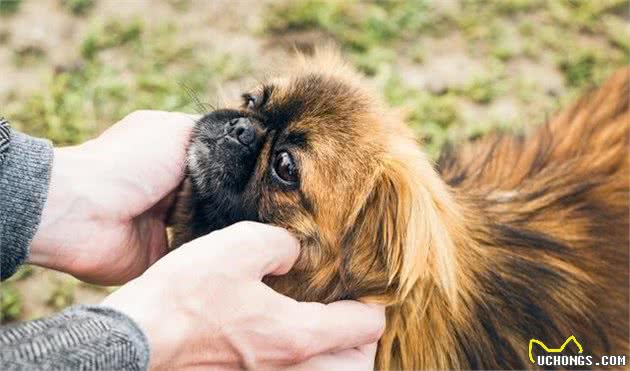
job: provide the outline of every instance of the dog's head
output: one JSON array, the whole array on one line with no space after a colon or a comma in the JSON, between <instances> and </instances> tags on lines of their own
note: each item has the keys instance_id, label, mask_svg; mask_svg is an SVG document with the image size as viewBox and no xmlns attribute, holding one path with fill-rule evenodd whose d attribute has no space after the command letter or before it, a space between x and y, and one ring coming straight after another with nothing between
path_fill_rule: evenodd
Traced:
<instances>
[{"instance_id":1,"label":"dog's head","mask_svg":"<svg viewBox=\"0 0 630 371\"><path fill-rule=\"evenodd\" d=\"M360 78L331 51L319 51L313 58L300 56L286 77L273 79L245 94L239 105L209 113L198 122L189 151L189 180L194 217L191 225L183 227L196 229L194 235L200 235L242 220L253 220L285 227L301 240L301 255L293 270L286 276L266 279L275 289L297 299L327 302L344 298L369 298L392 303L404 297L419 279L433 280L447 292L453 288L453 248L446 228L453 204L447 191L409 131L395 113L386 109L362 83Z\"/></svg>"}]
</instances>

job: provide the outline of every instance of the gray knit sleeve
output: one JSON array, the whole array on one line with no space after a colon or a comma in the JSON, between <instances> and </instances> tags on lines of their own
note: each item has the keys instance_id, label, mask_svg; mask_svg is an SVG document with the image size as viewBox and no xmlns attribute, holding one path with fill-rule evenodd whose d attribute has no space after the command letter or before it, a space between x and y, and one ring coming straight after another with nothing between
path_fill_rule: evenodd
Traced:
<instances>
[{"instance_id":1,"label":"gray knit sleeve","mask_svg":"<svg viewBox=\"0 0 630 371\"><path fill-rule=\"evenodd\" d=\"M100 306L73 306L49 318L0 327L0 369L7 370L142 370L148 369L149 357L148 341L138 326L127 316L113 309Z\"/></svg>"},{"instance_id":2,"label":"gray knit sleeve","mask_svg":"<svg viewBox=\"0 0 630 371\"><path fill-rule=\"evenodd\" d=\"M12 275L15 271L25 260L28 254L28 248L39 224L42 210L47 197L48 188L53 158L52 146L49 141L38 139L16 132L11 132L8 123L0 117L0 279L4 279Z\"/></svg>"}]
</instances>

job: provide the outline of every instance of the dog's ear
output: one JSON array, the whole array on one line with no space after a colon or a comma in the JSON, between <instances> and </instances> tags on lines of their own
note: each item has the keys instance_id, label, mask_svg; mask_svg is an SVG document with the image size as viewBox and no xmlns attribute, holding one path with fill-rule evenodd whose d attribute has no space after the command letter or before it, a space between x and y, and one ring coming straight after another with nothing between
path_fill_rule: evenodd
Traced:
<instances>
[{"instance_id":1,"label":"dog's ear","mask_svg":"<svg viewBox=\"0 0 630 371\"><path fill-rule=\"evenodd\" d=\"M390 280L397 278L399 282L399 294L401 298L406 296L419 279L431 279L446 296L453 296L456 287L455 268L456 263L452 232L455 221L459 219L453 214L457 213L456 207L446 187L424 155L417 151L413 159L403 162L399 159L391 160L385 167L375 187L376 199L380 199L381 224L381 252L386 260Z\"/></svg>"},{"instance_id":2,"label":"dog's ear","mask_svg":"<svg viewBox=\"0 0 630 371\"><path fill-rule=\"evenodd\" d=\"M356 218L353 232L361 246L353 246L353 268L356 273L358 264L367 265L368 258L357 255L376 253L387 275L388 284L395 288L395 297L387 300L400 301L406 297L419 280L432 280L436 287L448 298L454 299L456 288L456 263L452 232L458 217L458 210L447 188L420 150L410 147L406 149L401 145L396 156L386 160L377 174L370 192L367 196ZM366 272L367 278L375 273ZM372 270L371 266L363 269Z\"/></svg>"}]
</instances>

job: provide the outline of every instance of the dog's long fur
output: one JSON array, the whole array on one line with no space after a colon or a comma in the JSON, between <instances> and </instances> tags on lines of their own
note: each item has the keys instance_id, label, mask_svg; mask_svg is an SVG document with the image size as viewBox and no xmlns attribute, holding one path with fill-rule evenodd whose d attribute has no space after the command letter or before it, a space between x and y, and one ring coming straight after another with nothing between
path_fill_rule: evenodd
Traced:
<instances>
[{"instance_id":1,"label":"dog's long fur","mask_svg":"<svg viewBox=\"0 0 630 371\"><path fill-rule=\"evenodd\" d=\"M302 240L302 255L289 275L265 279L274 289L298 299L328 302L346 297L387 303L387 328L378 346L377 369L496 368L532 368L526 347L532 337L557 346L572 334L581 342L587 355L628 354L629 186L630 68L617 72L607 83L525 137L497 133L474 143L455 146L445 151L434 168L398 116L379 103L360 83L360 79L332 53L321 53L313 59L301 57L289 77L271 81L275 88L266 114L286 121L286 130L300 133L308 148L300 156L304 170L300 193L263 188L268 161L259 160L248 186L255 187L257 199L243 198L253 206L257 220L285 226ZM180 196L175 219L176 246L200 234L208 219L195 204L195 179L188 179ZM260 157L265 158L272 152L269 144L262 147Z\"/></svg>"},{"instance_id":2,"label":"dog's long fur","mask_svg":"<svg viewBox=\"0 0 630 371\"><path fill-rule=\"evenodd\" d=\"M630 123L630 69L623 69L610 78L608 82L529 135L519 136L497 134L472 144L445 151L438 162L438 172L463 212L448 222L459 224L459 232L453 235L458 273L457 302L453 308L442 295L434 295L417 302L414 295L389 310L388 332L380 342L378 366L385 369L450 368L478 369L529 368L533 366L528 359L527 343L533 337L558 346L572 334L580 340L587 354L628 354L628 314L629 186L628 139ZM420 295L428 287L419 286L414 289Z\"/></svg>"}]
</instances>

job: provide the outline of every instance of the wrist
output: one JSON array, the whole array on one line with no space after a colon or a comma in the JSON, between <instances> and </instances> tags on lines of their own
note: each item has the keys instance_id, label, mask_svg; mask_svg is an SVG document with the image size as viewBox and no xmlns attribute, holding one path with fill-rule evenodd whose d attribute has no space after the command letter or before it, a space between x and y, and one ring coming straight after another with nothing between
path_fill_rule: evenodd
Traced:
<instances>
[{"instance_id":1,"label":"wrist","mask_svg":"<svg viewBox=\"0 0 630 371\"><path fill-rule=\"evenodd\" d=\"M143 334L150 348L149 369L172 369L178 354L185 354L188 350L186 349L187 339L193 332L185 315L175 306L169 308L172 304L164 297L164 293L159 284L152 282L144 282L142 276L129 282L108 296L101 302L101 306L111 308L123 314L133 321ZM155 308L155 303L163 302L163 307L159 310L147 308ZM165 322L164 313L169 312L169 319ZM141 292L142 299L138 299Z\"/></svg>"},{"instance_id":2,"label":"wrist","mask_svg":"<svg viewBox=\"0 0 630 371\"><path fill-rule=\"evenodd\" d=\"M94 164L85 153L82 146L54 148L54 160L50 180L47 198L42 211L40 224L33 238L27 262L56 270L67 271L66 267L77 254L67 249L71 248L74 229L79 221L89 216L87 212L91 205L89 186L86 182L92 179L90 172L90 164Z\"/></svg>"}]
</instances>

